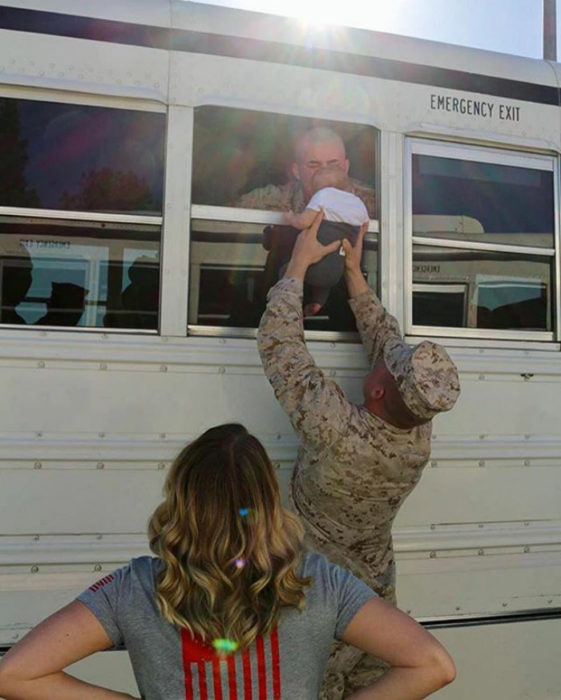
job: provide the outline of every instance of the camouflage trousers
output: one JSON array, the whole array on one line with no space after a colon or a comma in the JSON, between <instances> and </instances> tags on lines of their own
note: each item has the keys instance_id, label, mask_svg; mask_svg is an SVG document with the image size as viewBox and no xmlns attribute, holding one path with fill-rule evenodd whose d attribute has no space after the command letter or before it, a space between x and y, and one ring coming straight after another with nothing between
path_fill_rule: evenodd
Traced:
<instances>
[{"instance_id":1,"label":"camouflage trousers","mask_svg":"<svg viewBox=\"0 0 561 700\"><path fill-rule=\"evenodd\" d=\"M386 600L396 605L395 588L395 566L393 559L386 561L382 572L369 565L372 552L365 553L364 557L360 558L343 545L329 540L322 525L321 514L313 513L313 520L309 519L311 509L304 515L291 497L291 505L300 516L306 531L305 542L308 548L322 553L332 562L348 569ZM333 646L324 677L323 685L319 696L319 700L342 700L354 692L373 683L384 674L388 667L386 662L337 640Z\"/></svg>"},{"instance_id":2,"label":"camouflage trousers","mask_svg":"<svg viewBox=\"0 0 561 700\"><path fill-rule=\"evenodd\" d=\"M339 641L334 644L324 676L323 683L318 700L343 700L355 691L370 685L383 675L389 667L385 662Z\"/></svg>"}]
</instances>

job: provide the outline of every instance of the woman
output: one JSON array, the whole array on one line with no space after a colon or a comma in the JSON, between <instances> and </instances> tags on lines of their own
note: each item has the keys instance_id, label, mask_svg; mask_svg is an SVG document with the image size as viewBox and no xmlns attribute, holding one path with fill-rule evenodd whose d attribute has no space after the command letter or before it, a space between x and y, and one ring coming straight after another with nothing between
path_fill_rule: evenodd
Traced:
<instances>
[{"instance_id":1,"label":"woman","mask_svg":"<svg viewBox=\"0 0 561 700\"><path fill-rule=\"evenodd\" d=\"M240 424L213 427L183 449L173 463L164 488L164 499L149 521L150 546L156 557L141 557L97 582L74 601L40 624L6 654L0 664L0 696L10 700L118 700L133 696L90 685L63 673L63 668L94 652L125 643L142 697L152 700L215 699L303 700L316 699L333 638L339 639L386 660L392 667L379 682L352 695L352 700L422 698L454 679L454 664L440 643L408 616L376 597L375 593L346 570L329 563L322 555L303 552L303 530L295 515L282 508L274 469L261 443Z\"/></svg>"}]
</instances>

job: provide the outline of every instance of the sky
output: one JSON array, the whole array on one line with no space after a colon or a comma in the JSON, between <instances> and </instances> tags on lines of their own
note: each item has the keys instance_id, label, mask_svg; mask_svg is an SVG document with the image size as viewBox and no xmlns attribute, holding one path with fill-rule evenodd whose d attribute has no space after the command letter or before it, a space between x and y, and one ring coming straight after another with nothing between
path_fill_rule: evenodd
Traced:
<instances>
[{"instance_id":1,"label":"sky","mask_svg":"<svg viewBox=\"0 0 561 700\"><path fill-rule=\"evenodd\" d=\"M322 24L332 24L363 28L473 47L536 58L542 58L542 40L543 0L198 0L198 2L303 18L309 20L320 20ZM561 2L557 2L558 37L561 33L559 18L561 12Z\"/></svg>"}]
</instances>

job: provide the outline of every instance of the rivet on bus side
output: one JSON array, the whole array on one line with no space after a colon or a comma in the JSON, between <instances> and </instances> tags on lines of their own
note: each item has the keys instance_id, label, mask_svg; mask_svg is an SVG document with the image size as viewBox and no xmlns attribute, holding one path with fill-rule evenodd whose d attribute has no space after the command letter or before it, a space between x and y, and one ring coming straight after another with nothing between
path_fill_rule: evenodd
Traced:
<instances>
[{"instance_id":1,"label":"rivet on bus side","mask_svg":"<svg viewBox=\"0 0 561 700\"><path fill-rule=\"evenodd\" d=\"M42 467L42 463L40 461L36 461L34 464L34 469L41 469Z\"/></svg>"},{"instance_id":2,"label":"rivet on bus side","mask_svg":"<svg viewBox=\"0 0 561 700\"><path fill-rule=\"evenodd\" d=\"M102 570L102 565L100 564L96 564L94 567L94 571L98 572Z\"/></svg>"},{"instance_id":3,"label":"rivet on bus side","mask_svg":"<svg viewBox=\"0 0 561 700\"><path fill-rule=\"evenodd\" d=\"M96 466L97 469L100 470L104 469L105 468L105 464L102 462L98 462Z\"/></svg>"}]
</instances>

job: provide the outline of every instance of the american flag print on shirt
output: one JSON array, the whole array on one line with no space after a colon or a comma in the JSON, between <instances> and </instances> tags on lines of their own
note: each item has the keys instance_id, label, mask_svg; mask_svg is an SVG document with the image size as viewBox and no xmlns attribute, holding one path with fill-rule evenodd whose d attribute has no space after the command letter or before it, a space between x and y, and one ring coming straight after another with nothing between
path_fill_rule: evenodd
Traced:
<instances>
[{"instance_id":1,"label":"american flag print on shirt","mask_svg":"<svg viewBox=\"0 0 561 700\"><path fill-rule=\"evenodd\" d=\"M229 655L225 658L219 657L212 646L203 642L200 638L194 637L186 630L181 630L182 653L185 682L185 700L281 700L280 662L278 633L276 628L270 635L258 637L252 645L242 652Z\"/></svg>"},{"instance_id":2,"label":"american flag print on shirt","mask_svg":"<svg viewBox=\"0 0 561 700\"><path fill-rule=\"evenodd\" d=\"M114 574L109 574L96 582L88 588L93 592L97 592L101 588L107 584L112 582L114 579Z\"/></svg>"}]
</instances>

